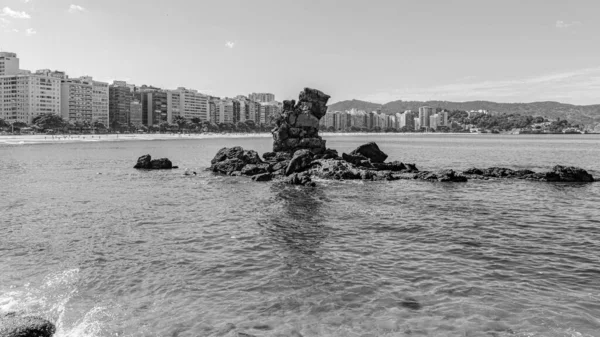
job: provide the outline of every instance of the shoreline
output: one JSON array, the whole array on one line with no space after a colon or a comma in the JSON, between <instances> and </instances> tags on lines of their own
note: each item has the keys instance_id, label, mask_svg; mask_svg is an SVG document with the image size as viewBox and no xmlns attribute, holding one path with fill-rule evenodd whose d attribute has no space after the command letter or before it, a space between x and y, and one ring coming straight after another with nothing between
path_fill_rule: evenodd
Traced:
<instances>
[{"instance_id":1,"label":"shoreline","mask_svg":"<svg viewBox=\"0 0 600 337\"><path fill-rule=\"evenodd\" d=\"M142 141L169 140L190 140L207 139L230 138L272 138L272 133L223 133L179 134L96 134L74 135L47 135L43 134L31 135L0 135L0 145L52 144L65 143L101 142ZM339 133L321 132L320 135L324 137L361 137L378 136L395 137L399 136L406 137L441 135L448 136L487 136L491 135L498 136L550 136L554 135L569 136L581 136L585 134L490 134L468 133L371 133L353 132Z\"/></svg>"}]
</instances>

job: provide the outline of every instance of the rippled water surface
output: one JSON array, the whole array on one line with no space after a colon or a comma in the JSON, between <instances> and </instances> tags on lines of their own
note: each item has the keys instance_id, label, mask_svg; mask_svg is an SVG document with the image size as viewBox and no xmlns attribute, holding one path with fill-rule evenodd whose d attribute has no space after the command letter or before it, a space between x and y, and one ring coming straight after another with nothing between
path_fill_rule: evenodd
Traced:
<instances>
[{"instance_id":1,"label":"rippled water surface","mask_svg":"<svg viewBox=\"0 0 600 337\"><path fill-rule=\"evenodd\" d=\"M247 179L217 176L203 170L220 147L238 145L264 152L271 148L269 138L225 139L0 145L0 310L21 310L57 321L59 336L237 336L238 332L266 336L600 336L600 184L564 184L517 181L471 181L467 183L434 183L418 181L376 182L319 182L315 189L288 186L277 183L256 183ZM581 166L600 178L600 136L393 136L328 137L328 146L345 152L368 140L375 140L391 158L414 163L422 169L500 166L548 171L555 163ZM131 169L137 157L148 152L155 157L167 156L182 170L147 172ZM199 172L198 176L183 176L183 167Z\"/></svg>"}]
</instances>

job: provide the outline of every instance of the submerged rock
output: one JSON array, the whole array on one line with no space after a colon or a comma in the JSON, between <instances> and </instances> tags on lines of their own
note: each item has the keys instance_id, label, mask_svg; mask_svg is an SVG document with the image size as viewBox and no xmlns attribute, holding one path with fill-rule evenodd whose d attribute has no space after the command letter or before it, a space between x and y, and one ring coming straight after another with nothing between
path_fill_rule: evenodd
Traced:
<instances>
[{"instance_id":1,"label":"submerged rock","mask_svg":"<svg viewBox=\"0 0 600 337\"><path fill-rule=\"evenodd\" d=\"M139 169L172 169L177 167L172 165L172 163L168 158L163 158L152 160L151 156L148 154L142 156L138 158L137 162L134 168Z\"/></svg>"},{"instance_id":2,"label":"submerged rock","mask_svg":"<svg viewBox=\"0 0 600 337\"><path fill-rule=\"evenodd\" d=\"M12 313L7 313L9 314L0 315L0 336L5 337L51 337L56 331L55 325L49 321L40 317L34 316L23 316Z\"/></svg>"},{"instance_id":3,"label":"submerged rock","mask_svg":"<svg viewBox=\"0 0 600 337\"><path fill-rule=\"evenodd\" d=\"M255 181L259 182L270 181L273 179L273 175L270 173L266 173L262 174L259 174L252 176L252 180Z\"/></svg>"},{"instance_id":4,"label":"submerged rock","mask_svg":"<svg viewBox=\"0 0 600 337\"><path fill-rule=\"evenodd\" d=\"M530 170L513 170L508 168L494 167L485 169L473 168L467 169L461 173L468 178L477 179L502 178L511 179L518 179L548 182L593 182L594 180L593 176L583 169L577 167L567 166L569 167L557 165L550 171L537 173Z\"/></svg>"},{"instance_id":5,"label":"submerged rock","mask_svg":"<svg viewBox=\"0 0 600 337\"><path fill-rule=\"evenodd\" d=\"M289 176L285 181L287 183L293 185L300 185L313 187L317 185L312 181L310 174L307 172L303 172L299 173L295 173Z\"/></svg>"},{"instance_id":6,"label":"submerged rock","mask_svg":"<svg viewBox=\"0 0 600 337\"><path fill-rule=\"evenodd\" d=\"M421 309L421 304L416 300L412 298L407 298L400 302L400 304L401 306L413 310L417 310Z\"/></svg>"}]
</instances>

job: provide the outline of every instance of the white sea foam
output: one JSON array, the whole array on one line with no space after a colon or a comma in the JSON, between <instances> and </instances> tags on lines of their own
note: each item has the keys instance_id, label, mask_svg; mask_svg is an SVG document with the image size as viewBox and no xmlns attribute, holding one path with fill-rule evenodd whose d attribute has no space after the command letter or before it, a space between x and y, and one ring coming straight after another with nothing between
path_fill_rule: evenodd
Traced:
<instances>
[{"instance_id":1,"label":"white sea foam","mask_svg":"<svg viewBox=\"0 0 600 337\"><path fill-rule=\"evenodd\" d=\"M105 307L95 306L85 312L78 312L69 307L70 302L78 292L77 284L80 279L80 269L69 269L50 274L45 277L39 286L26 284L21 287L12 287L4 291L0 289L0 312L17 312L44 317L53 322L57 329L55 337L95 337L100 335L104 327L103 323L110 315Z\"/></svg>"}]
</instances>

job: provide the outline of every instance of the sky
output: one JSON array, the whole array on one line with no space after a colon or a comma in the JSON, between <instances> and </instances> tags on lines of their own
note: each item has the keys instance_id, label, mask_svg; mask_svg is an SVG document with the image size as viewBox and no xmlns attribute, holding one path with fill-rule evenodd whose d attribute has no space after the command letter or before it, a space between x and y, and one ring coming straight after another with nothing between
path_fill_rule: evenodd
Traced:
<instances>
[{"instance_id":1,"label":"sky","mask_svg":"<svg viewBox=\"0 0 600 337\"><path fill-rule=\"evenodd\" d=\"M0 0L0 50L18 53L23 70L49 69L66 71L70 77L88 75L103 81L123 80L139 85L145 84L171 89L186 87L216 96L228 97L255 92L272 92L277 100L294 99L304 87L317 88L332 96L330 102L353 99L384 103L395 100L442 100L455 101L488 100L502 102L558 101L575 104L600 104L600 4L599 0L422 0L418 1L390 0L223 0L215 1L179 0L162 1L144 0Z\"/></svg>"}]
</instances>

